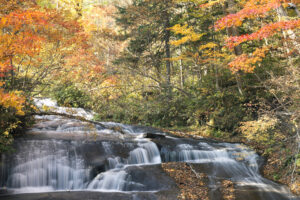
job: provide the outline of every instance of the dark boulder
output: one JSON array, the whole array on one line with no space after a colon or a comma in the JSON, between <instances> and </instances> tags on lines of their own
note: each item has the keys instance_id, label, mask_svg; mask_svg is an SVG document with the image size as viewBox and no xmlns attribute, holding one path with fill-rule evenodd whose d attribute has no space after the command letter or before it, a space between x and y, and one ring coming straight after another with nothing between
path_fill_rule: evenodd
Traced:
<instances>
[{"instance_id":1,"label":"dark boulder","mask_svg":"<svg viewBox=\"0 0 300 200\"><path fill-rule=\"evenodd\" d=\"M145 133L144 136L144 138L157 139L161 139L166 137L167 136L155 133Z\"/></svg>"}]
</instances>

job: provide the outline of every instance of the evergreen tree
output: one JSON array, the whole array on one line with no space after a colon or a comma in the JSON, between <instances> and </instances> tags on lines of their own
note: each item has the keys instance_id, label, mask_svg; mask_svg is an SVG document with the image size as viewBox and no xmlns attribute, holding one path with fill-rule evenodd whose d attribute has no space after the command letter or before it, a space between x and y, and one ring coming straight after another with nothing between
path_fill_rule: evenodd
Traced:
<instances>
[{"instance_id":1,"label":"evergreen tree","mask_svg":"<svg viewBox=\"0 0 300 200\"><path fill-rule=\"evenodd\" d=\"M123 39L129 42L128 48L124 51L122 56L119 60L119 62L127 63L125 65L138 74L151 79L157 83L161 87L170 89L171 79L171 48L169 43L171 35L169 28L176 22L176 15L179 14L175 4L170 0L134 0L130 5L123 7L119 7L119 10L117 22L122 27Z\"/></svg>"}]
</instances>

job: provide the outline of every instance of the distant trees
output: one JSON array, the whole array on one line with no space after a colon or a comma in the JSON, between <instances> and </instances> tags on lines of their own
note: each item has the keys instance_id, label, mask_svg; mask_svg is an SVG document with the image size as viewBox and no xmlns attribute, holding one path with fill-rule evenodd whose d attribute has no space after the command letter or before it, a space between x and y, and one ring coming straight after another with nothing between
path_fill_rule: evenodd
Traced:
<instances>
[{"instance_id":1,"label":"distant trees","mask_svg":"<svg viewBox=\"0 0 300 200\"><path fill-rule=\"evenodd\" d=\"M157 0L150 0L138 1L134 0L131 4L126 7L120 7L117 21L118 25L122 27L122 31L124 34L124 39L128 41L128 46L122 57L120 58L120 62L126 62L125 66L129 67L133 71L139 75L150 79L156 83L158 87L169 88L171 83L171 62L170 60L172 55L170 44L170 40L171 34L169 29L175 21L178 14L176 8L176 4L169 0L165 0L161 1Z\"/></svg>"}]
</instances>

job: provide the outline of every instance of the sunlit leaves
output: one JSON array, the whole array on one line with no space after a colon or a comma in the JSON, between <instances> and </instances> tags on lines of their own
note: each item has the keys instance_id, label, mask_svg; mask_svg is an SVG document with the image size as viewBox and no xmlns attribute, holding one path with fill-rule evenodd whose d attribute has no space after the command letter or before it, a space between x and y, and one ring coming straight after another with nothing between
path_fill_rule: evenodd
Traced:
<instances>
[{"instance_id":1,"label":"sunlit leaves","mask_svg":"<svg viewBox=\"0 0 300 200\"><path fill-rule=\"evenodd\" d=\"M212 42L209 42L209 43L202 45L198 48L200 51L206 49L213 49L218 46L218 45Z\"/></svg>"},{"instance_id":2,"label":"sunlit leaves","mask_svg":"<svg viewBox=\"0 0 300 200\"><path fill-rule=\"evenodd\" d=\"M204 4L201 4L200 7L203 8L209 8L218 4L222 4L226 1L224 0L209 0L209 2Z\"/></svg>"},{"instance_id":3,"label":"sunlit leaves","mask_svg":"<svg viewBox=\"0 0 300 200\"><path fill-rule=\"evenodd\" d=\"M255 40L266 40L263 42L267 43L267 39L277 34L277 36L282 36L282 32L292 30L300 27L300 19L293 20L277 21L276 17L274 22L269 23L268 20L266 24L262 22L263 19L272 16L271 11L277 10L277 14L280 15L278 9L283 9L281 6L282 0L251 0L244 3L242 3L243 8L236 13L232 13L222 18L215 23L215 30L221 30L225 28L238 27L244 25L245 19L249 19L252 21L257 22L263 26L259 27L247 27L255 31L253 33L245 34L237 36L233 36L229 37L226 41L226 46L231 49L243 43ZM266 50L267 52L266 47L258 48L251 54L243 54L238 56L228 64L232 72L235 73L240 70L248 73L252 73L255 68L256 64L262 61L265 56ZM277 18L281 19L281 15Z\"/></svg>"},{"instance_id":4,"label":"sunlit leaves","mask_svg":"<svg viewBox=\"0 0 300 200\"><path fill-rule=\"evenodd\" d=\"M16 92L15 89L14 80L20 78L25 80L21 86L25 87L27 82L35 77L36 84L49 73L48 66L44 66L44 65L49 57L53 59L52 49L48 47L56 48L56 52L62 53L60 46L64 46L64 49L70 49L74 42L75 36L80 30L80 28L76 22L64 19L60 14L54 10L41 9L34 1L23 1L8 1L1 3L0 14L0 77L3 81L1 82L0 97L0 106L9 109L13 108L16 112L17 115L24 115L25 114L23 109L25 100L21 93ZM48 55L44 53L48 51ZM55 62L50 61L50 64ZM5 84L9 81L9 84Z\"/></svg>"},{"instance_id":5,"label":"sunlit leaves","mask_svg":"<svg viewBox=\"0 0 300 200\"><path fill-rule=\"evenodd\" d=\"M258 0L260 1L254 0L250 0L245 4L243 9L238 12L234 14L230 14L222 18L215 23L215 29L218 30L225 29L223 28L234 26L241 26L244 20L247 18L251 19L260 17L264 17L266 13L273 9L277 8L281 5L279 0Z\"/></svg>"},{"instance_id":6,"label":"sunlit leaves","mask_svg":"<svg viewBox=\"0 0 300 200\"><path fill-rule=\"evenodd\" d=\"M247 73L251 73L253 72L255 68L257 63L261 62L262 60L266 55L269 49L269 48L265 46L261 48L257 48L252 54L252 55L243 54L238 56L232 61L228 64L232 73L235 73L241 70Z\"/></svg>"},{"instance_id":7,"label":"sunlit leaves","mask_svg":"<svg viewBox=\"0 0 300 200\"><path fill-rule=\"evenodd\" d=\"M188 27L188 25L186 24L182 26L183 25L177 24L170 28L170 30L176 34L178 34L182 35L182 38L178 40L171 41L170 43L175 46L178 46L187 42L194 42L200 40L201 38L204 34L202 33L200 34L195 32L193 28L194 27Z\"/></svg>"},{"instance_id":8,"label":"sunlit leaves","mask_svg":"<svg viewBox=\"0 0 300 200\"><path fill-rule=\"evenodd\" d=\"M25 98L18 94L18 92L14 91L15 92L10 92L8 93L4 91L5 90L0 88L0 106L2 106L7 109L12 108L16 110L16 114L19 115L23 115L25 114L23 110L23 109L25 102Z\"/></svg>"},{"instance_id":9,"label":"sunlit leaves","mask_svg":"<svg viewBox=\"0 0 300 200\"><path fill-rule=\"evenodd\" d=\"M251 121L243 122L241 123L240 130L245 137L249 140L257 141L258 142L263 143L267 143L271 138L274 133L276 125L278 124L278 119L267 115L264 115L259 118L259 119L255 121Z\"/></svg>"},{"instance_id":10,"label":"sunlit leaves","mask_svg":"<svg viewBox=\"0 0 300 200\"><path fill-rule=\"evenodd\" d=\"M44 36L36 33L42 31L45 27L47 18L48 18L47 14L37 11L27 10L25 11L18 11L10 13L2 17L0 23L0 42L1 51L0 57L2 58L9 57L13 56L17 54L23 54L31 56L37 53L41 45L40 41L44 40Z\"/></svg>"},{"instance_id":11,"label":"sunlit leaves","mask_svg":"<svg viewBox=\"0 0 300 200\"><path fill-rule=\"evenodd\" d=\"M227 45L229 48L233 48L233 47L238 45L244 42L254 40L262 40L262 39L270 37L277 33L283 31L281 30L286 30L298 28L300 27L300 20L293 20L289 21L282 21L274 23L268 24L260 29L258 31L251 34L247 34L239 36L230 37L227 41Z\"/></svg>"}]
</instances>

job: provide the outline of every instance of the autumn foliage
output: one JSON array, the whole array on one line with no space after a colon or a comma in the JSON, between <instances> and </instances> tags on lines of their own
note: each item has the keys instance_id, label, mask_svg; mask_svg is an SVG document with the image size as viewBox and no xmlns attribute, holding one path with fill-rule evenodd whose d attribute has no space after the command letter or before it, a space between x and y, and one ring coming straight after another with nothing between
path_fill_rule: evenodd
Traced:
<instances>
[{"instance_id":1,"label":"autumn foliage","mask_svg":"<svg viewBox=\"0 0 300 200\"><path fill-rule=\"evenodd\" d=\"M243 54L238 56L232 61L228 64L229 67L232 73L235 73L241 70L247 73L251 73L253 72L255 68L257 63L261 62L262 60L266 55L269 49L269 48L265 46L261 48L257 48L252 54L252 55Z\"/></svg>"},{"instance_id":2,"label":"autumn foliage","mask_svg":"<svg viewBox=\"0 0 300 200\"><path fill-rule=\"evenodd\" d=\"M287 30L291 30L300 27L300 20L293 20L289 21L281 21L273 23L268 24L262 27L262 28L255 32L250 34L247 34L239 36L234 36L227 39L226 44L229 48L233 48L233 47L238 45L244 42L255 40L262 40L272 36L279 32Z\"/></svg>"},{"instance_id":3,"label":"autumn foliage","mask_svg":"<svg viewBox=\"0 0 300 200\"><path fill-rule=\"evenodd\" d=\"M236 13L232 14L230 14L222 18L215 23L215 29L218 30L225 29L223 28L234 26L241 26L244 20L247 19L254 19L260 17L265 17L269 11L270 11L277 8L281 5L279 0L251 0L249 1L245 1L247 2L243 5L243 9L242 9Z\"/></svg>"},{"instance_id":4,"label":"autumn foliage","mask_svg":"<svg viewBox=\"0 0 300 200\"><path fill-rule=\"evenodd\" d=\"M20 96L17 92L12 92L8 93L3 91L5 90L1 89L0 90L0 105L7 109L12 108L13 108L16 110L16 114L19 115L23 115L25 114L23 110L24 105L25 101L24 97Z\"/></svg>"},{"instance_id":5,"label":"autumn foliage","mask_svg":"<svg viewBox=\"0 0 300 200\"><path fill-rule=\"evenodd\" d=\"M226 41L226 46L230 49L232 49L243 43L249 42L254 40L259 41L264 40L263 42L267 44L266 40L270 37L275 36L283 38L283 34L287 31L291 31L300 27L300 19L292 19L288 20L286 16L283 22L281 19L285 16L281 16L279 9L283 9L282 4L283 2L279 0L252 0L242 4L243 8L239 11L235 13L228 15L220 19L216 22L214 26L216 30L221 30L225 28L238 27L242 26L246 19L256 21L259 19L261 19L272 16L272 11L278 14L277 18L275 22L266 23L256 30L249 34L244 34L236 36L230 36ZM229 67L234 74L240 70L249 73L253 72L257 64L261 62L265 56L268 48L264 47L260 48L259 47L251 53L247 54L237 55L235 59L229 63ZM296 39L293 36L292 40Z\"/></svg>"},{"instance_id":6,"label":"autumn foliage","mask_svg":"<svg viewBox=\"0 0 300 200\"><path fill-rule=\"evenodd\" d=\"M79 34L81 29L80 25L74 20L64 18L63 14L55 10L51 9L43 8L34 1L12 0L14 1L1 1L0 14L0 107L2 114L14 112L16 116L25 115L25 107L27 95L25 95L25 92L29 93L30 91L21 92L22 89L32 89L46 77L50 74L50 67L51 63L47 64L47 60L46 56L50 57L54 49L57 55L61 55L70 52L75 43L77 34ZM8 123L1 122L1 129L7 133L13 129L6 126ZM17 85L18 79L22 80L20 86ZM50 54L46 54L48 50Z\"/></svg>"}]
</instances>

